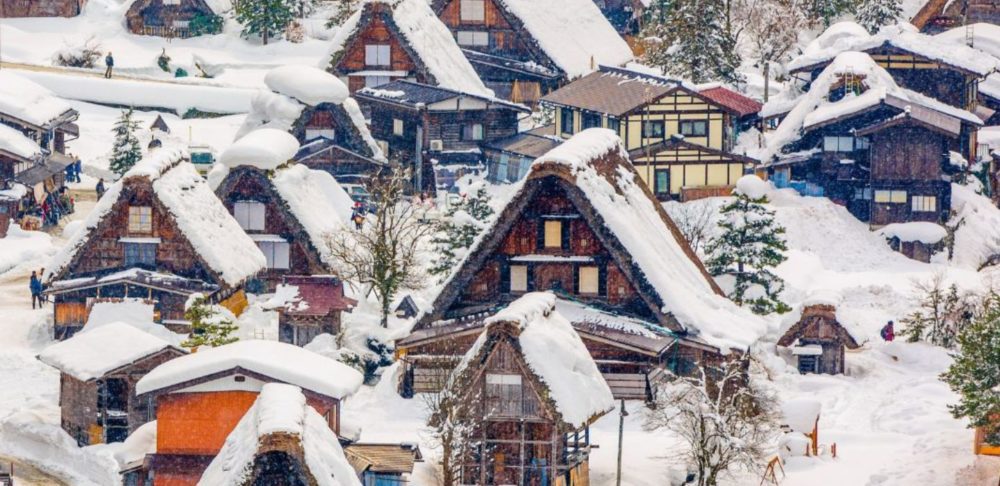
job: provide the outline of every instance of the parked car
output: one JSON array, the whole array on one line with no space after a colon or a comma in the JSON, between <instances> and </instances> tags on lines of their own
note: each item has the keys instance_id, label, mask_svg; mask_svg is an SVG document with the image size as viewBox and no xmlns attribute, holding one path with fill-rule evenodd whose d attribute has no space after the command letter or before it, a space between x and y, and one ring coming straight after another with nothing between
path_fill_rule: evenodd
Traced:
<instances>
[{"instance_id":1,"label":"parked car","mask_svg":"<svg viewBox=\"0 0 1000 486\"><path fill-rule=\"evenodd\" d=\"M190 145L189 150L192 163L201 174L203 175L207 174L216 161L217 159L215 150L209 146L203 145Z\"/></svg>"}]
</instances>

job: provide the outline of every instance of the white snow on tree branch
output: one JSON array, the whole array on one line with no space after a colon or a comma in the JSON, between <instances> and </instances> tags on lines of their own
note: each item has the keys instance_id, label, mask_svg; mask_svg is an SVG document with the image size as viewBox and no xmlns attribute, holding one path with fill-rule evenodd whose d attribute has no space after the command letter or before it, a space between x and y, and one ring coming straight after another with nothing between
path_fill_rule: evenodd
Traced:
<instances>
[{"instance_id":1,"label":"white snow on tree branch","mask_svg":"<svg viewBox=\"0 0 1000 486\"><path fill-rule=\"evenodd\" d=\"M81 381L86 381L100 377L110 371L173 346L168 342L123 322L115 322L77 333L69 339L49 346L38 356L41 361Z\"/></svg>"},{"instance_id":2,"label":"white snow on tree branch","mask_svg":"<svg viewBox=\"0 0 1000 486\"><path fill-rule=\"evenodd\" d=\"M272 170L290 161L298 151L300 147L297 139L286 131L273 128L260 128L249 133L235 141L232 145L223 152L220 158L220 162L231 169L241 165L251 166L264 170Z\"/></svg>"}]
</instances>

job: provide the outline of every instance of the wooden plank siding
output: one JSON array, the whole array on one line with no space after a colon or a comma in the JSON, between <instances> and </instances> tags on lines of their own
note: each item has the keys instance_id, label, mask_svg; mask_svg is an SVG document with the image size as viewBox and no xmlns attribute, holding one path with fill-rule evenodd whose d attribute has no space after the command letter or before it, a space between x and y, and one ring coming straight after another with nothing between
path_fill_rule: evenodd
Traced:
<instances>
[{"instance_id":1,"label":"wooden plank siding","mask_svg":"<svg viewBox=\"0 0 1000 486\"><path fill-rule=\"evenodd\" d=\"M353 73L372 70L377 71L400 71L408 73L405 77L412 78L421 83L434 84L427 74L418 68L417 62L412 56L411 50L404 46L405 41L400 39L395 27L389 25L392 6L387 3L372 3L366 7L366 12L362 16L357 32L351 39L332 67L334 74L347 78L348 88L352 93L364 87L364 78L350 75ZM390 45L390 66L367 66L365 45L385 45Z\"/></svg>"}]
</instances>

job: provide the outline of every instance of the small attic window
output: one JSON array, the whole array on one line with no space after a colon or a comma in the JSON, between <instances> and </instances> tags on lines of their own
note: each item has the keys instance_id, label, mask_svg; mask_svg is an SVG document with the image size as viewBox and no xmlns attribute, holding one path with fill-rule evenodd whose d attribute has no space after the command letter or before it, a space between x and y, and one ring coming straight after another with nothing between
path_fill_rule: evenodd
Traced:
<instances>
[{"instance_id":1,"label":"small attic window","mask_svg":"<svg viewBox=\"0 0 1000 486\"><path fill-rule=\"evenodd\" d=\"M234 381L237 382L241 382L241 383L246 381L246 377L242 375L237 375L235 376L234 377Z\"/></svg>"}]
</instances>

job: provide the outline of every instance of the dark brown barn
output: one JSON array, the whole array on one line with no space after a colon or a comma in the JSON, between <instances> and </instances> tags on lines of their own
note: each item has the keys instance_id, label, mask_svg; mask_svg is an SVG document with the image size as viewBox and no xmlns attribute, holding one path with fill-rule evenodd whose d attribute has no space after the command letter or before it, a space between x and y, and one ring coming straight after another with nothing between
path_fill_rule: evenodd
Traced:
<instances>
[{"instance_id":1,"label":"dark brown barn","mask_svg":"<svg viewBox=\"0 0 1000 486\"><path fill-rule=\"evenodd\" d=\"M96 301L141 298L156 301L155 312L160 322L181 329L188 327L183 315L186 299L196 291L240 315L246 304L243 283L267 266L265 257L229 213L191 163L185 160L186 153L183 149L163 147L152 152L108 189L84 224L57 256L45 275L48 295L53 298L55 333L58 338L68 337L86 322L91 307Z\"/></svg>"},{"instance_id":2,"label":"dark brown barn","mask_svg":"<svg viewBox=\"0 0 1000 486\"><path fill-rule=\"evenodd\" d=\"M197 22L218 17L231 8L230 0L136 0L126 13L126 23L129 30L135 34L173 38L172 37L186 38L193 35L190 26L191 22Z\"/></svg>"},{"instance_id":3,"label":"dark brown barn","mask_svg":"<svg viewBox=\"0 0 1000 486\"><path fill-rule=\"evenodd\" d=\"M434 14L426 0L375 0L364 3L361 9L344 23L332 42L333 46L329 71L345 80L352 93L364 87L377 87L399 79L410 79L420 83L440 86L454 90L486 96L493 94L483 83L456 43L450 31Z\"/></svg>"},{"instance_id":4,"label":"dark brown barn","mask_svg":"<svg viewBox=\"0 0 1000 486\"><path fill-rule=\"evenodd\" d=\"M801 373L843 374L845 370L845 348L856 349L861 347L854 338L837 320L836 306L828 304L807 305L802 311L800 319L782 335L777 344L786 347L790 347L796 359L798 368Z\"/></svg>"},{"instance_id":5,"label":"dark brown barn","mask_svg":"<svg viewBox=\"0 0 1000 486\"><path fill-rule=\"evenodd\" d=\"M729 328L737 335L754 327L726 300L630 164L620 139L610 130L590 128L536 160L526 180L448 282L427 313L417 323L412 334L396 344L403 361L403 393L430 390L439 385L441 372L454 364L450 357L464 355L482 319L528 292L550 290L560 297L559 310L571 320L609 382L622 382L622 386L611 386L617 397L647 398L665 370L686 375L699 363L713 364L721 360L720 347L730 348ZM711 335L699 331L715 326L718 331Z\"/></svg>"},{"instance_id":6,"label":"dark brown barn","mask_svg":"<svg viewBox=\"0 0 1000 486\"><path fill-rule=\"evenodd\" d=\"M307 345L318 335L324 333L334 335L340 334L342 323L341 315L345 311L349 312L357 305L357 301L344 295L344 282L333 276L291 276L283 278L283 285L297 287L297 295L295 299L279 310L279 341L301 346Z\"/></svg>"},{"instance_id":7,"label":"dark brown barn","mask_svg":"<svg viewBox=\"0 0 1000 486\"><path fill-rule=\"evenodd\" d=\"M0 0L0 18L46 17L73 17L79 15L86 4L86 0Z\"/></svg>"},{"instance_id":8,"label":"dark brown barn","mask_svg":"<svg viewBox=\"0 0 1000 486\"><path fill-rule=\"evenodd\" d=\"M78 333L69 339L46 348L39 356L39 360L60 370L60 392L61 426L80 446L122 441L140 426L154 418L148 401L136 399L135 383L156 366L185 354L185 351L164 340L124 323L116 322Z\"/></svg>"},{"instance_id":9,"label":"dark brown barn","mask_svg":"<svg viewBox=\"0 0 1000 486\"><path fill-rule=\"evenodd\" d=\"M371 128L373 136L388 148L388 158L397 163L414 167L419 176L414 182L415 187L430 191L443 186L445 181L436 181L434 167L478 164L481 160L480 146L490 141L510 137L518 133L518 117L530 112L526 107L497 99L403 80L392 82L378 88L358 91L355 96L366 111L371 113Z\"/></svg>"},{"instance_id":10,"label":"dark brown barn","mask_svg":"<svg viewBox=\"0 0 1000 486\"><path fill-rule=\"evenodd\" d=\"M466 431L459 440L460 483L487 485L522 484L549 484L569 486L585 486L589 484L590 425L614 408L614 399L595 363L587 359L589 352L570 324L555 308L556 297L550 293L532 293L524 296L487 320L486 325L445 388L442 409L449 412L449 419ZM564 361L553 361L550 354L561 356ZM432 423L443 417L431 417Z\"/></svg>"}]
</instances>

